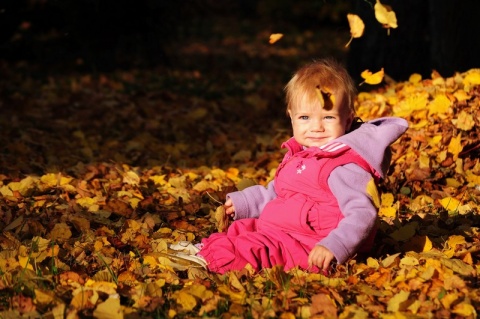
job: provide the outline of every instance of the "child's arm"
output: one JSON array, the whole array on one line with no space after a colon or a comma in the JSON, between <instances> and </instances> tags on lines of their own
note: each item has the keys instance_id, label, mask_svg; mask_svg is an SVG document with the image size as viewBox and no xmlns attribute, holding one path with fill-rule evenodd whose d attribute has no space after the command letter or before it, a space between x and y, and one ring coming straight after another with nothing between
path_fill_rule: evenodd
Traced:
<instances>
[{"instance_id":1,"label":"child's arm","mask_svg":"<svg viewBox=\"0 0 480 319\"><path fill-rule=\"evenodd\" d=\"M231 213L233 211L235 212L234 219L253 218L258 218L263 209L268 202L277 197L274 186L274 181L271 181L266 187L259 185L251 186L243 190L227 194L226 210Z\"/></svg>"},{"instance_id":2,"label":"child's arm","mask_svg":"<svg viewBox=\"0 0 480 319\"><path fill-rule=\"evenodd\" d=\"M367 238L374 227L377 215L377 209L372 202L372 198L367 192L367 184L372 180L372 176L362 168L355 164L348 164L340 167L333 170L328 180L328 184L332 192L337 199L341 211L344 217L336 228L325 238L317 244L325 247L332 252L338 263L343 263L356 252L363 241Z\"/></svg>"}]
</instances>

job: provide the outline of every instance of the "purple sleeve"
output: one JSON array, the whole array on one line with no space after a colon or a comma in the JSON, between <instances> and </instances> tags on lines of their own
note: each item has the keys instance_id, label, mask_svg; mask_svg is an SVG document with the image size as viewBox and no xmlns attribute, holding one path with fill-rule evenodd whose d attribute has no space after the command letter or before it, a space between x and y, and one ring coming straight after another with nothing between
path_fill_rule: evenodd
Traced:
<instances>
[{"instance_id":1,"label":"purple sleeve","mask_svg":"<svg viewBox=\"0 0 480 319\"><path fill-rule=\"evenodd\" d=\"M251 186L243 190L227 194L227 200L229 197L232 201L235 208L235 214L234 219L253 218L258 218L263 209L268 202L277 197L274 187L274 181L272 181L265 187L261 185L257 185Z\"/></svg>"},{"instance_id":2,"label":"purple sleeve","mask_svg":"<svg viewBox=\"0 0 480 319\"><path fill-rule=\"evenodd\" d=\"M329 249L334 255L338 263L343 263L356 252L360 245L369 235L375 224L377 214L377 210L372 201L371 196L367 194L367 184L372 179L372 175L367 172L356 164L348 164L340 167L333 170L328 180L328 184L332 192L337 199L341 211L344 217L340 222L337 228L330 232L328 236L321 240L317 245L321 245Z\"/></svg>"}]
</instances>

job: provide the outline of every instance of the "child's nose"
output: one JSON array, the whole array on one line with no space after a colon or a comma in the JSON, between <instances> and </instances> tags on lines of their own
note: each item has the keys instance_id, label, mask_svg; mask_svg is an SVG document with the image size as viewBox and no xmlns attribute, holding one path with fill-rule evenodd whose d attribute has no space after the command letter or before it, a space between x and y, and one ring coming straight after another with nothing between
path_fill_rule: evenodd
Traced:
<instances>
[{"instance_id":1,"label":"child's nose","mask_svg":"<svg viewBox=\"0 0 480 319\"><path fill-rule=\"evenodd\" d=\"M322 121L320 120L315 120L314 122L313 120L313 125L312 130L315 131L323 132L324 130L324 126Z\"/></svg>"}]
</instances>

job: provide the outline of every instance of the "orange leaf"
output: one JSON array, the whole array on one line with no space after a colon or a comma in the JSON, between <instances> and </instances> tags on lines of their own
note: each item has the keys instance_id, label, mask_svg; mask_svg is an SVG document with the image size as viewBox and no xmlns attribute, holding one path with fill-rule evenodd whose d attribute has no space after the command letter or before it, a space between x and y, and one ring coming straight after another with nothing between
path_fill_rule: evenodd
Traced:
<instances>
[{"instance_id":1,"label":"orange leaf","mask_svg":"<svg viewBox=\"0 0 480 319\"><path fill-rule=\"evenodd\" d=\"M275 43L283 37L283 34L279 33L274 33L270 35L269 42L270 44L274 44Z\"/></svg>"},{"instance_id":2,"label":"orange leaf","mask_svg":"<svg viewBox=\"0 0 480 319\"><path fill-rule=\"evenodd\" d=\"M381 70L375 73L373 73L368 70L366 70L361 73L361 77L365 80L364 83L375 85L381 83L383 79L384 75L384 69L382 68Z\"/></svg>"}]
</instances>

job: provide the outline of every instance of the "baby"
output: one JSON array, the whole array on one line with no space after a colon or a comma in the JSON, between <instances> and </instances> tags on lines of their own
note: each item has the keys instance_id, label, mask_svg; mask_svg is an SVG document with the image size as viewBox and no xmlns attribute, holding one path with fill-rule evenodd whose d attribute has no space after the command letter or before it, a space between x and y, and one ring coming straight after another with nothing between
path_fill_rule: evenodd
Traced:
<instances>
[{"instance_id":1,"label":"baby","mask_svg":"<svg viewBox=\"0 0 480 319\"><path fill-rule=\"evenodd\" d=\"M344 67L332 60L319 60L305 66L298 70L286 87L287 113L291 120L293 136L282 145L287 151L276 172L275 178L266 187L258 185L228 194L225 205L226 213L235 219L225 233L215 233L203 240L197 255L204 259L207 267L210 271L221 273L231 270L242 270L248 263L257 271L277 265L283 266L285 270L297 267L315 272L327 270L332 262L343 263L360 250L364 251L370 248L374 234L378 208L374 204L378 199L375 183L386 175L390 160L389 146L409 128L405 120L398 118L382 118L360 124L355 116L354 102L356 95L355 85Z\"/></svg>"}]
</instances>

